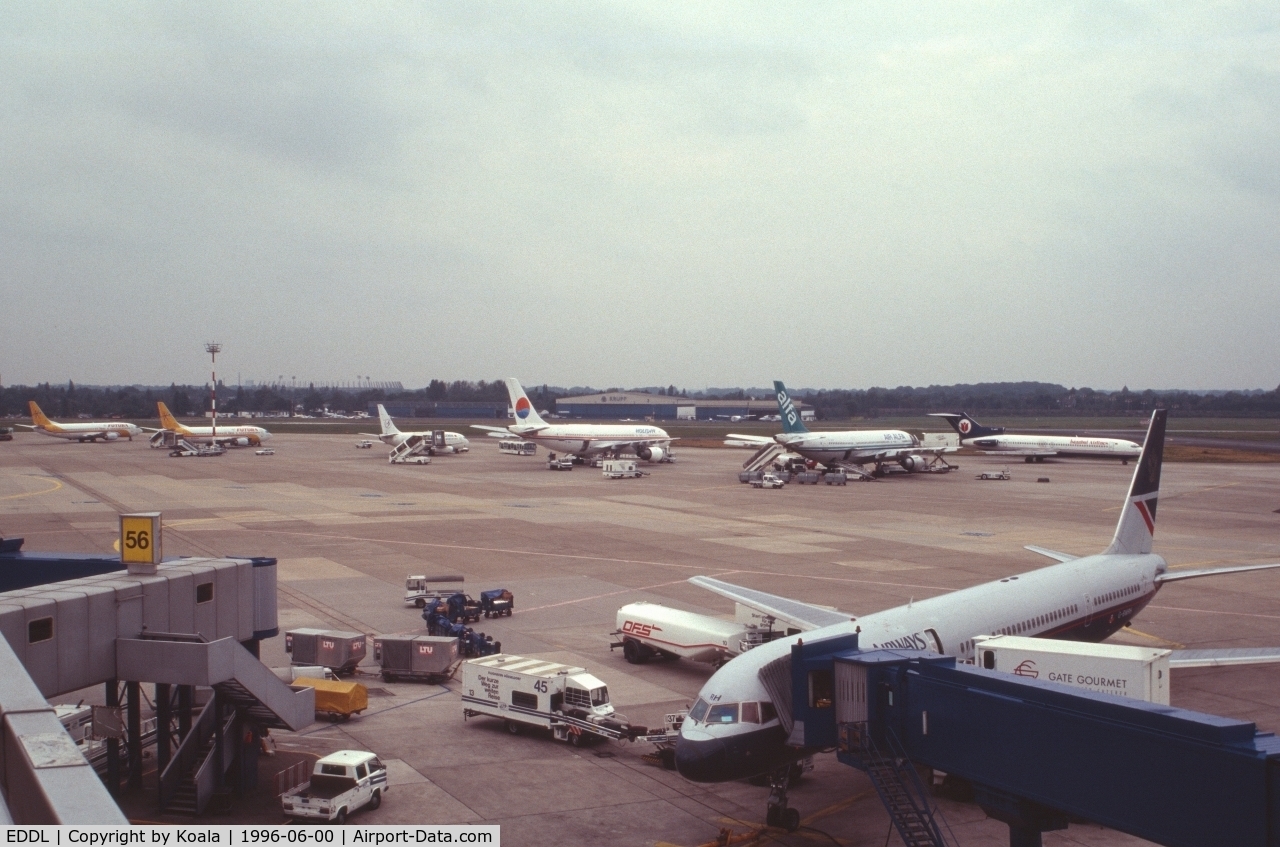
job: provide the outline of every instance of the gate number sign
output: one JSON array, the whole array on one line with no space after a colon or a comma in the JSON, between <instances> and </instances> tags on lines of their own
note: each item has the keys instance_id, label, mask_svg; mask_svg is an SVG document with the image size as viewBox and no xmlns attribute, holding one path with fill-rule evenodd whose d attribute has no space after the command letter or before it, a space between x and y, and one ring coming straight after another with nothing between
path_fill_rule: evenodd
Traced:
<instances>
[{"instance_id":1,"label":"gate number sign","mask_svg":"<svg viewBox=\"0 0 1280 847\"><path fill-rule=\"evenodd\" d=\"M159 512L120 515L120 542L121 562L128 564L159 564L162 556L161 531L161 516Z\"/></svg>"}]
</instances>

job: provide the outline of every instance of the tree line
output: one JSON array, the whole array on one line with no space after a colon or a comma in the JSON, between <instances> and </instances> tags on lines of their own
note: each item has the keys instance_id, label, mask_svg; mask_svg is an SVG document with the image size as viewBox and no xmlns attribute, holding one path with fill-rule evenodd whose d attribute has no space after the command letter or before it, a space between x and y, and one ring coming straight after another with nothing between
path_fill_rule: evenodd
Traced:
<instances>
[{"instance_id":1,"label":"tree line","mask_svg":"<svg viewBox=\"0 0 1280 847\"><path fill-rule=\"evenodd\" d=\"M792 395L813 407L819 419L912 415L938 411L965 411L973 414L1083 416L1141 415L1155 408L1167 408L1185 415L1280 417L1280 387L1270 391L1236 391L1205 393L1179 390L1103 391L1035 382L1015 382L942 386L792 391ZM346 389L270 386L248 388L218 384L219 413L288 414L291 408L315 415L323 410L352 413L366 410L370 403L505 403L509 399L503 381L447 381L433 379L425 388L390 393L381 389ZM211 406L210 385L130 386L117 387L79 386L71 383L0 387L0 415L26 417L30 400L35 400L46 414L55 418L74 418L81 415L98 418L156 419L156 401L164 401L177 416L202 416ZM766 389L715 389L708 391L679 390L674 385L664 388L637 388L630 391L683 398L770 399L772 392ZM544 385L525 388L536 408L553 410L559 398L600 392L588 387L563 388ZM615 392L627 389L611 387L604 391Z\"/></svg>"}]
</instances>

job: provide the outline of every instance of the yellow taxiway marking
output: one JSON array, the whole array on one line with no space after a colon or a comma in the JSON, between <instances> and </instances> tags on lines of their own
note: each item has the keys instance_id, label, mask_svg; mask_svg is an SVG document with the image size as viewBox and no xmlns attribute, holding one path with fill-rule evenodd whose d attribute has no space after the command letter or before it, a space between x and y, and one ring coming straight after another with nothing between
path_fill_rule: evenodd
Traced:
<instances>
[{"instance_id":1,"label":"yellow taxiway marking","mask_svg":"<svg viewBox=\"0 0 1280 847\"><path fill-rule=\"evenodd\" d=\"M1186 645L1152 634L1137 629L1131 626L1121 629L1121 633L1131 634L1160 643L1173 649L1185 649Z\"/></svg>"},{"instance_id":2,"label":"yellow taxiway marking","mask_svg":"<svg viewBox=\"0 0 1280 847\"><path fill-rule=\"evenodd\" d=\"M60 489L64 486L60 480L52 480L53 487L39 491L8 495L0 498L0 500L5 500L18 499L51 493Z\"/></svg>"}]
</instances>

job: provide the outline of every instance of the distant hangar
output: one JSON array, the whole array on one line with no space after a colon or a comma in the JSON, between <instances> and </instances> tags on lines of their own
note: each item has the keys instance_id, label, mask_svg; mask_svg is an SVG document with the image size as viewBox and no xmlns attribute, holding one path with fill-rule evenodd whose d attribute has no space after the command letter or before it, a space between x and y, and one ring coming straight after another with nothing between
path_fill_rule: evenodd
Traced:
<instances>
[{"instance_id":1,"label":"distant hangar","mask_svg":"<svg viewBox=\"0 0 1280 847\"><path fill-rule=\"evenodd\" d=\"M708 399L630 392L607 392L598 394L561 398L556 401L556 413L563 417L595 419L610 419L699 420L729 419L778 414L777 402L772 396L762 399ZM802 414L812 409L805 403L793 401Z\"/></svg>"},{"instance_id":2,"label":"distant hangar","mask_svg":"<svg viewBox=\"0 0 1280 847\"><path fill-rule=\"evenodd\" d=\"M607 392L596 394L563 398L556 401L553 412L563 418L610 420L632 419L637 420L653 419L663 421L692 420L729 420L778 414L777 402L772 396L761 399L709 399L631 392ZM509 404L501 401L475 402L454 401L403 403L382 401L389 414L396 418L506 418L511 416ZM806 421L813 418L812 406L793 398L794 404ZM368 403L370 417L377 418L376 400Z\"/></svg>"}]
</instances>

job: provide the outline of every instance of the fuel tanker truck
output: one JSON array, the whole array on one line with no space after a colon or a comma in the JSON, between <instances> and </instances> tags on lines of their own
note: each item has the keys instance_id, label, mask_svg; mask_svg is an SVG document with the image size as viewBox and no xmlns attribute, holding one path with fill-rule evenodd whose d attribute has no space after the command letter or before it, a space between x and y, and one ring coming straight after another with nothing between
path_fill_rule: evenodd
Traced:
<instances>
[{"instance_id":1,"label":"fuel tanker truck","mask_svg":"<svg viewBox=\"0 0 1280 847\"><path fill-rule=\"evenodd\" d=\"M625 659L631 664L641 664L656 656L685 658L718 666L746 650L786 634L784 629L774 629L772 618L761 618L759 623L730 621L646 602L636 602L620 608L617 614L617 630L610 634L619 640L610 643L611 650L621 646Z\"/></svg>"}]
</instances>

